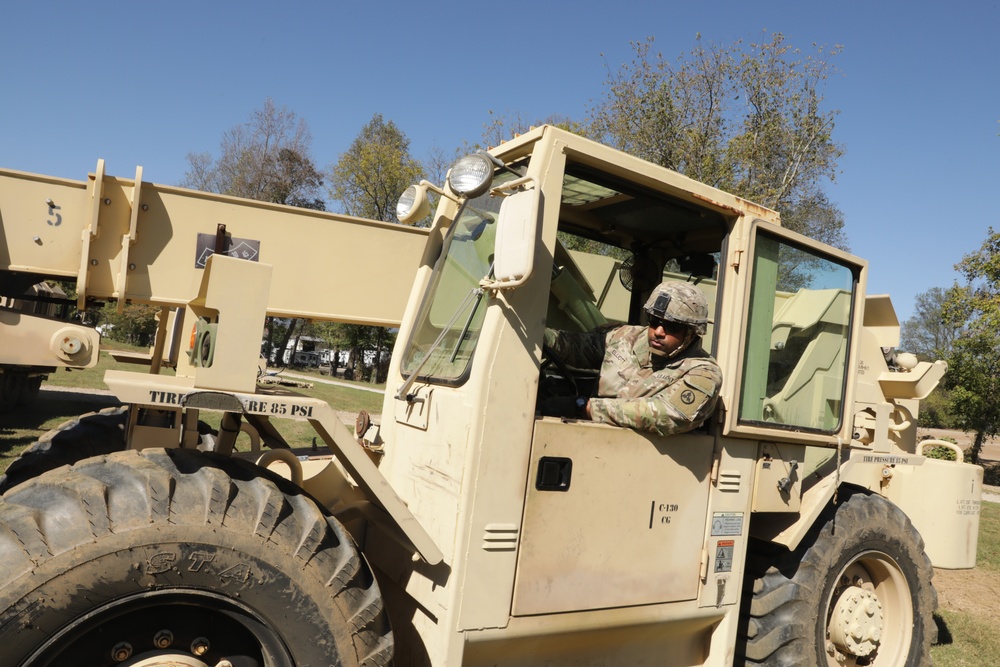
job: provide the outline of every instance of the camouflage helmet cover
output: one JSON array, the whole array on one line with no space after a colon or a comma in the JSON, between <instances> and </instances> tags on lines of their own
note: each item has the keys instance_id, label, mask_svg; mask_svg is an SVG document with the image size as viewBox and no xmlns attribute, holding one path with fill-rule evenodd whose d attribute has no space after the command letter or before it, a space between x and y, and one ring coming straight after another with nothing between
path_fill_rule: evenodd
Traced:
<instances>
[{"instance_id":1,"label":"camouflage helmet cover","mask_svg":"<svg viewBox=\"0 0 1000 667\"><path fill-rule=\"evenodd\" d=\"M691 284L674 281L665 281L658 285L651 293L644 307L645 311L650 315L669 321L675 322L689 326L700 336L705 335L708 318L708 303L703 293L698 288Z\"/></svg>"}]
</instances>

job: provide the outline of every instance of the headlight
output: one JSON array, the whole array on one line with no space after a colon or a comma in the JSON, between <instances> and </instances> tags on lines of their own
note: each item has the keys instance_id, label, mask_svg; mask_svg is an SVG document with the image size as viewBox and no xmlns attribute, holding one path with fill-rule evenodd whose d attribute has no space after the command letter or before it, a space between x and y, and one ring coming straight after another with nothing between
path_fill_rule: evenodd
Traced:
<instances>
[{"instance_id":1,"label":"headlight","mask_svg":"<svg viewBox=\"0 0 1000 667\"><path fill-rule=\"evenodd\" d=\"M399 221L404 224L412 224L426 217L429 211L429 203L426 192L426 188L422 185L410 185L402 194L397 202L396 211L396 216Z\"/></svg>"},{"instance_id":2,"label":"headlight","mask_svg":"<svg viewBox=\"0 0 1000 667\"><path fill-rule=\"evenodd\" d=\"M457 194L470 198L478 197L487 191L492 181L494 166L488 158L479 154L474 154L462 158L456 162L449 173L448 182L451 189Z\"/></svg>"}]
</instances>

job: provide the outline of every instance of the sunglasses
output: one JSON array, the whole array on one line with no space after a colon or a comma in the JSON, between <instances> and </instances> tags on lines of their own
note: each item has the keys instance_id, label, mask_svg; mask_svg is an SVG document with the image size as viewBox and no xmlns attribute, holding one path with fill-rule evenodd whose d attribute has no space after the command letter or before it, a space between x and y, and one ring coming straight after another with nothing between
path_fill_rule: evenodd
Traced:
<instances>
[{"instance_id":1,"label":"sunglasses","mask_svg":"<svg viewBox=\"0 0 1000 667\"><path fill-rule=\"evenodd\" d=\"M662 327L667 334L677 335L682 333L686 329L685 325L680 323L663 319L650 314L649 313L648 318L649 327L655 330Z\"/></svg>"}]
</instances>

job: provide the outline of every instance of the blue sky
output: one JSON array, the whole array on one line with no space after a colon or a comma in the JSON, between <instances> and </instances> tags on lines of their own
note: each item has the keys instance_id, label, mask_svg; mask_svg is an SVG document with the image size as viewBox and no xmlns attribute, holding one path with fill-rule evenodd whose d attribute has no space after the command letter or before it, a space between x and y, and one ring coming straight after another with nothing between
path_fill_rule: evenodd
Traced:
<instances>
[{"instance_id":1,"label":"blue sky","mask_svg":"<svg viewBox=\"0 0 1000 667\"><path fill-rule=\"evenodd\" d=\"M141 164L146 181L176 185L185 175L188 152L215 152L224 131L244 121L269 97L306 120L313 134L313 159L323 168L336 160L376 111L394 122L410 137L413 156L423 160L434 147L449 153L464 140L479 141L490 110L541 119L553 115L582 119L603 94L606 73L632 58L630 42L656 36L656 48L669 58L691 49L699 32L709 44L758 39L764 30L784 33L788 43L810 52L813 44L844 45L826 92L829 108L840 109L834 137L847 150L828 194L845 214L850 250L870 261L869 293L891 293L901 320L911 316L915 294L955 281L954 264L981 245L990 226L1000 227L1000 211L994 200L1000 178L1000 52L996 45L1000 2L771 2L645 2L634 0L518 3L274 2L108 2L16 2L0 10L0 167L82 180L104 157L108 173L129 178Z\"/></svg>"}]
</instances>

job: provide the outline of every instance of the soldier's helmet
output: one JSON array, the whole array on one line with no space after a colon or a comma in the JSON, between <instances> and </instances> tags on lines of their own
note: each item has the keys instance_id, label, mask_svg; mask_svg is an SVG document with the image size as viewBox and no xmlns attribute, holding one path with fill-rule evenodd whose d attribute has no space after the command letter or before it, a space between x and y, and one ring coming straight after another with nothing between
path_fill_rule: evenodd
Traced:
<instances>
[{"instance_id":1,"label":"soldier's helmet","mask_svg":"<svg viewBox=\"0 0 1000 667\"><path fill-rule=\"evenodd\" d=\"M660 319L679 323L689 326L701 337L705 334L708 321L708 303L703 293L696 287L688 283L673 281L665 281L656 287L650 295L643 309L649 314Z\"/></svg>"}]
</instances>

